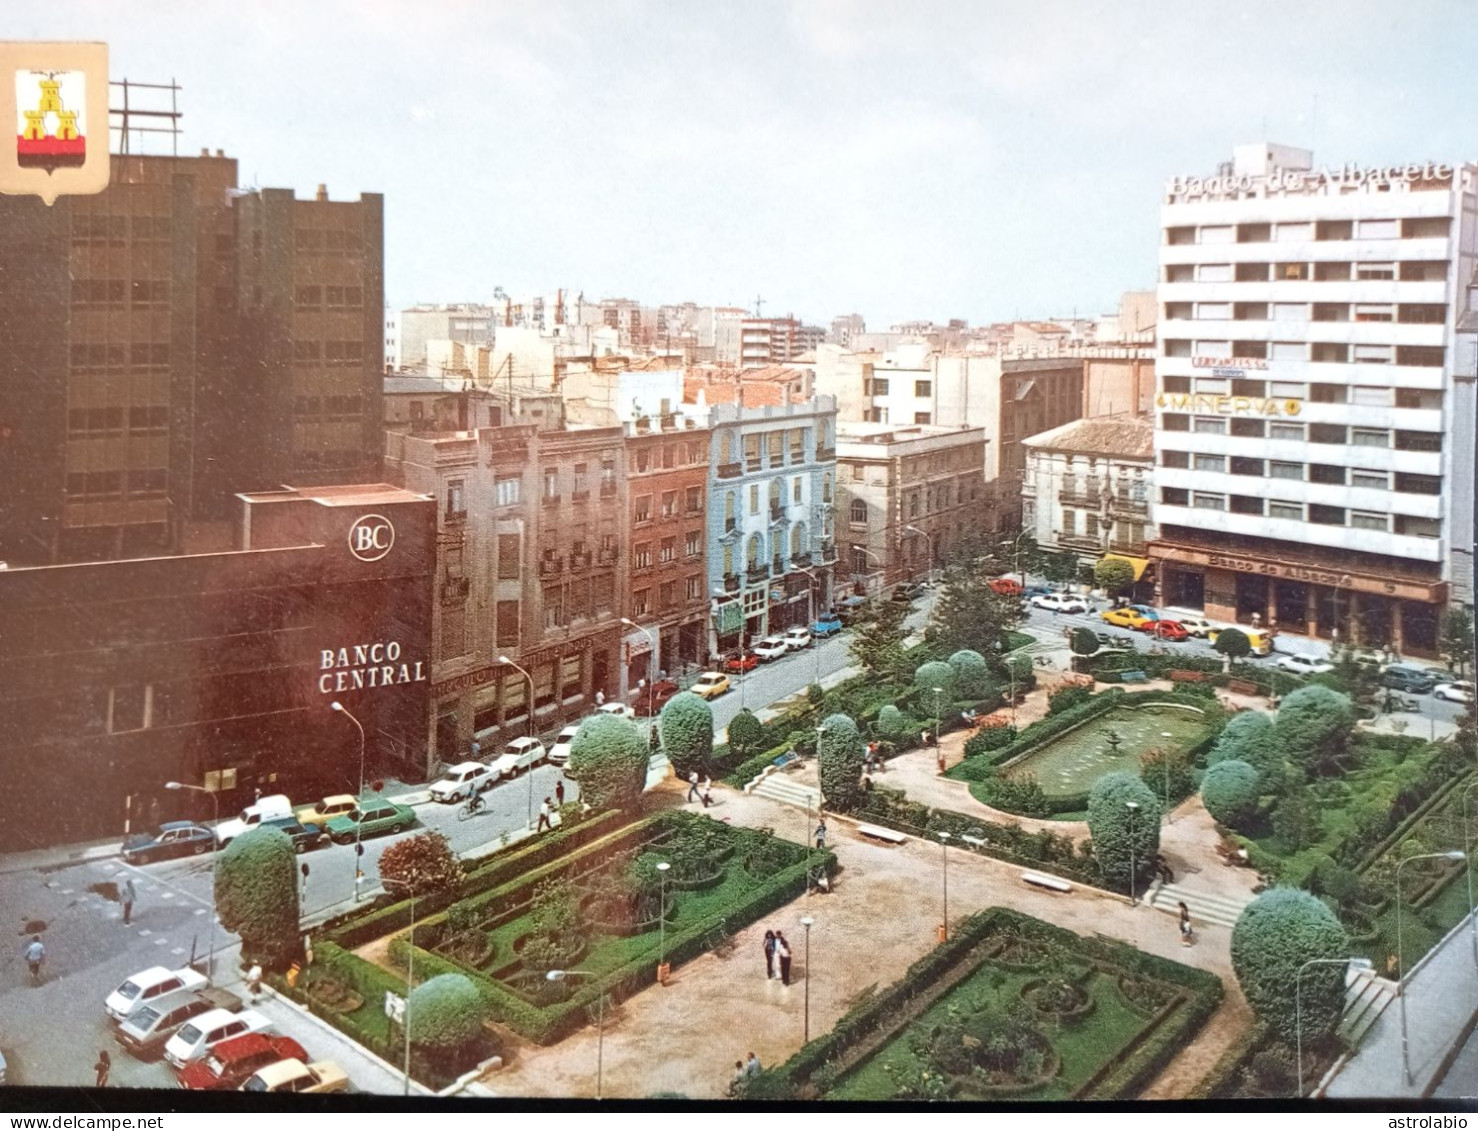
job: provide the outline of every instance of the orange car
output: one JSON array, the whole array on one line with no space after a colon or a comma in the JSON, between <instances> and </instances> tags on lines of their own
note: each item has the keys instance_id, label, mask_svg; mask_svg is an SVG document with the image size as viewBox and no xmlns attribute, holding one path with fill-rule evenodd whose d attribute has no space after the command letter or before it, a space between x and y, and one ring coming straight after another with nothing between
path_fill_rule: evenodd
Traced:
<instances>
[{"instance_id":1,"label":"orange car","mask_svg":"<svg viewBox=\"0 0 1478 1131\"><path fill-rule=\"evenodd\" d=\"M1000 577L988 582L989 587L998 594L1005 596L1017 596L1023 593L1023 586L1015 579L1007 577Z\"/></svg>"}]
</instances>

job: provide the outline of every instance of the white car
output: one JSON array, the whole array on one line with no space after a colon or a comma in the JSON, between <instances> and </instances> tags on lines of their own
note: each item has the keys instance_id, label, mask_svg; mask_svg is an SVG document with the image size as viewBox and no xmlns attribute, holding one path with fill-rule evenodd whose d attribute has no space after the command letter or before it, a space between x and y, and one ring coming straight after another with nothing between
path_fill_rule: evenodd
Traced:
<instances>
[{"instance_id":1,"label":"white car","mask_svg":"<svg viewBox=\"0 0 1478 1131\"><path fill-rule=\"evenodd\" d=\"M1474 683L1467 681L1456 681L1438 684L1432 691L1434 698L1463 703L1472 703L1474 699Z\"/></svg>"},{"instance_id":2,"label":"white car","mask_svg":"<svg viewBox=\"0 0 1478 1131\"><path fill-rule=\"evenodd\" d=\"M761 662L768 662L783 657L790 651L784 638L779 636L771 636L763 639L753 647L754 652Z\"/></svg>"},{"instance_id":3,"label":"white car","mask_svg":"<svg viewBox=\"0 0 1478 1131\"><path fill-rule=\"evenodd\" d=\"M110 1017L121 1022L138 1007L146 1005L156 1006L165 1001L183 998L207 985L208 979L202 974L188 966L173 970L159 965L135 974L114 990L105 1000L105 1010Z\"/></svg>"},{"instance_id":4,"label":"white car","mask_svg":"<svg viewBox=\"0 0 1478 1131\"><path fill-rule=\"evenodd\" d=\"M710 671L702 673L692 685L689 690L706 700L712 699L729 691L730 687L728 677L723 673Z\"/></svg>"},{"instance_id":5,"label":"white car","mask_svg":"<svg viewBox=\"0 0 1478 1131\"><path fill-rule=\"evenodd\" d=\"M604 704L597 708L597 713L611 715L622 718L631 719L636 718L636 711L631 707L625 704L613 701Z\"/></svg>"},{"instance_id":6,"label":"white car","mask_svg":"<svg viewBox=\"0 0 1478 1131\"><path fill-rule=\"evenodd\" d=\"M1206 638L1212 633L1220 630L1223 626L1201 617L1172 615L1170 619L1176 620L1186 631L1190 635L1194 637Z\"/></svg>"},{"instance_id":7,"label":"white car","mask_svg":"<svg viewBox=\"0 0 1478 1131\"><path fill-rule=\"evenodd\" d=\"M503 752L490 764L489 768L495 779L511 778L521 771L529 769L545 761L548 757L546 749L540 740L528 736L510 740L505 746Z\"/></svg>"},{"instance_id":8,"label":"white car","mask_svg":"<svg viewBox=\"0 0 1478 1131\"><path fill-rule=\"evenodd\" d=\"M783 638L789 650L798 651L808 648L812 642L811 630L803 626L795 626L786 630Z\"/></svg>"},{"instance_id":9,"label":"white car","mask_svg":"<svg viewBox=\"0 0 1478 1131\"><path fill-rule=\"evenodd\" d=\"M1326 673L1335 670L1334 664L1303 655L1280 655L1274 662L1273 666L1292 673L1307 675Z\"/></svg>"},{"instance_id":10,"label":"white car","mask_svg":"<svg viewBox=\"0 0 1478 1131\"><path fill-rule=\"evenodd\" d=\"M219 847L224 848L238 836L249 829L258 827L263 821L279 818L293 818L295 814L290 799L285 795L269 795L257 799L254 803L243 809L238 817L221 823L215 830Z\"/></svg>"},{"instance_id":11,"label":"white car","mask_svg":"<svg viewBox=\"0 0 1478 1131\"><path fill-rule=\"evenodd\" d=\"M1050 611L1072 613L1087 613L1088 605L1082 598L1068 594L1050 593L1037 595L1030 600L1031 605Z\"/></svg>"},{"instance_id":12,"label":"white car","mask_svg":"<svg viewBox=\"0 0 1478 1131\"><path fill-rule=\"evenodd\" d=\"M470 797L475 793L482 792L492 787L498 777L482 762L467 761L448 768L440 779L430 787L430 795L433 801L444 803L454 803Z\"/></svg>"},{"instance_id":13,"label":"white car","mask_svg":"<svg viewBox=\"0 0 1478 1131\"><path fill-rule=\"evenodd\" d=\"M579 724L573 724L565 727L560 731L553 745L548 752L548 762L557 765L563 765L567 763L571 752L571 745L575 736L579 730Z\"/></svg>"},{"instance_id":14,"label":"white car","mask_svg":"<svg viewBox=\"0 0 1478 1131\"><path fill-rule=\"evenodd\" d=\"M165 1045L164 1058L177 1069L206 1055L213 1046L223 1041L249 1033L275 1033L274 1024L268 1017L254 1010L233 1013L224 1009L217 1009L201 1015L183 1025Z\"/></svg>"}]
</instances>

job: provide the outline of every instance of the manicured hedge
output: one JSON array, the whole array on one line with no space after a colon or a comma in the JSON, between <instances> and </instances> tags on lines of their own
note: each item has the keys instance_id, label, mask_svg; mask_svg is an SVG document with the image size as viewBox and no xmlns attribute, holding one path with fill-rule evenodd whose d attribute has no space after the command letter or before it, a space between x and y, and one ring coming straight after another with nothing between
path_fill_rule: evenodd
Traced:
<instances>
[{"instance_id":1,"label":"manicured hedge","mask_svg":"<svg viewBox=\"0 0 1478 1131\"><path fill-rule=\"evenodd\" d=\"M766 750L746 760L722 779L725 783L736 788L742 789L752 780L758 776L775 760L787 752L789 748L789 744L782 744Z\"/></svg>"}]
</instances>

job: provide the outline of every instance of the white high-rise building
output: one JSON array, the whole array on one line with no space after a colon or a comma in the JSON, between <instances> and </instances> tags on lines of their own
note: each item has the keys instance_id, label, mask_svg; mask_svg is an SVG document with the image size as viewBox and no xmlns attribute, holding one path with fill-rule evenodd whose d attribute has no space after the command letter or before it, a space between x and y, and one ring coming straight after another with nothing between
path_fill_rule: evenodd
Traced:
<instances>
[{"instance_id":1,"label":"white high-rise building","mask_svg":"<svg viewBox=\"0 0 1478 1131\"><path fill-rule=\"evenodd\" d=\"M1208 617L1417 654L1435 655L1442 613L1451 604L1471 604L1475 372L1474 266L1478 242L1478 165L1423 162L1381 167L1316 166L1308 151L1261 144L1239 147L1213 177L1172 177L1163 203L1155 428L1157 540L1151 546L1163 604L1204 610Z\"/></svg>"}]
</instances>

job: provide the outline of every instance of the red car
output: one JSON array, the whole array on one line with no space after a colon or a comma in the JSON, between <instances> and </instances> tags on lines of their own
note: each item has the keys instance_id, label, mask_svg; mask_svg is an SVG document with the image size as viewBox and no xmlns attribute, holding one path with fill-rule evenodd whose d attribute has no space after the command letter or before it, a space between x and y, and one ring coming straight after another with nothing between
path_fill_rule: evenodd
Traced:
<instances>
[{"instance_id":1,"label":"red car","mask_svg":"<svg viewBox=\"0 0 1478 1131\"><path fill-rule=\"evenodd\" d=\"M286 1059L308 1060L307 1054L298 1042L288 1037L249 1033L218 1043L202 1058L187 1064L178 1073L180 1087L197 1090L235 1090L260 1069Z\"/></svg>"},{"instance_id":2,"label":"red car","mask_svg":"<svg viewBox=\"0 0 1478 1131\"><path fill-rule=\"evenodd\" d=\"M650 716L659 713L663 707L680 689L676 683L671 680L661 680L646 688L638 697L634 705L638 714Z\"/></svg>"},{"instance_id":3,"label":"red car","mask_svg":"<svg viewBox=\"0 0 1478 1131\"><path fill-rule=\"evenodd\" d=\"M1006 577L1000 577L988 582L989 587L998 594L1005 596L1017 596L1023 593L1023 588L1019 581Z\"/></svg>"},{"instance_id":4,"label":"red car","mask_svg":"<svg viewBox=\"0 0 1478 1131\"><path fill-rule=\"evenodd\" d=\"M759 657L751 650L732 656L724 662L724 671L731 673L744 673L754 670L759 664Z\"/></svg>"},{"instance_id":5,"label":"red car","mask_svg":"<svg viewBox=\"0 0 1478 1131\"><path fill-rule=\"evenodd\" d=\"M1189 638L1190 634L1179 622L1171 620L1149 621L1140 626L1139 631L1158 638L1178 642L1183 641Z\"/></svg>"}]
</instances>

